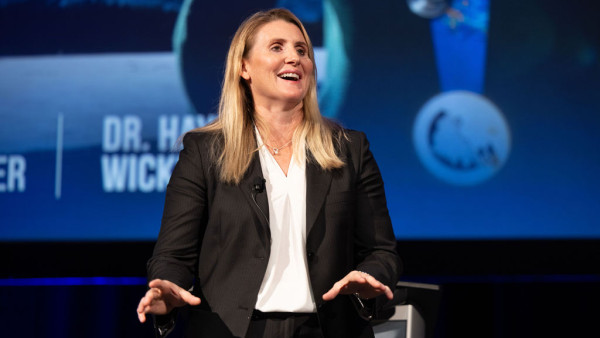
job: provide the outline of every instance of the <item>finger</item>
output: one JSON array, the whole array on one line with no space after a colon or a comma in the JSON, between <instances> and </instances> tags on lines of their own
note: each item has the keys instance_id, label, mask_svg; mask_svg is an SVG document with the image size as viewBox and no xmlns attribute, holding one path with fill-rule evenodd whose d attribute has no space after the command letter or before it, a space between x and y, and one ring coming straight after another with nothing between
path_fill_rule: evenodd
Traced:
<instances>
[{"instance_id":1,"label":"finger","mask_svg":"<svg viewBox=\"0 0 600 338\"><path fill-rule=\"evenodd\" d=\"M387 286L385 286L386 290L385 289L385 294L388 299L391 300L393 299L394 295L390 288Z\"/></svg>"},{"instance_id":2,"label":"finger","mask_svg":"<svg viewBox=\"0 0 600 338\"><path fill-rule=\"evenodd\" d=\"M346 281L347 277L345 277L345 278L335 283L331 289L322 296L323 300L324 300L328 301L333 299L338 296L342 288L347 287L348 282Z\"/></svg>"},{"instance_id":3,"label":"finger","mask_svg":"<svg viewBox=\"0 0 600 338\"><path fill-rule=\"evenodd\" d=\"M141 304L146 307L149 307L154 301L161 300L162 298L162 294L161 290L156 288L153 288L148 290L146 294L142 299L140 303Z\"/></svg>"},{"instance_id":4,"label":"finger","mask_svg":"<svg viewBox=\"0 0 600 338\"><path fill-rule=\"evenodd\" d=\"M138 318L142 324L146 321L146 313L147 313L151 310L152 294L153 294L150 289L145 296L141 299L137 309L138 317Z\"/></svg>"},{"instance_id":5,"label":"finger","mask_svg":"<svg viewBox=\"0 0 600 338\"><path fill-rule=\"evenodd\" d=\"M382 289L386 286L384 284L380 282L376 279L372 277L371 277L367 279L367 284L374 288L378 289Z\"/></svg>"},{"instance_id":6,"label":"finger","mask_svg":"<svg viewBox=\"0 0 600 338\"><path fill-rule=\"evenodd\" d=\"M367 274L359 271L353 271L347 275L347 277L350 281L359 283L363 283L368 281L368 277L370 277L371 276Z\"/></svg>"},{"instance_id":7,"label":"finger","mask_svg":"<svg viewBox=\"0 0 600 338\"><path fill-rule=\"evenodd\" d=\"M376 278L371 275L367 273L361 272L362 275L367 282L374 287L379 287L384 284L379 282Z\"/></svg>"},{"instance_id":8,"label":"finger","mask_svg":"<svg viewBox=\"0 0 600 338\"><path fill-rule=\"evenodd\" d=\"M151 281L148 284L150 288L158 288L164 290L169 289L175 287L177 287L177 285L167 280L155 279Z\"/></svg>"},{"instance_id":9,"label":"finger","mask_svg":"<svg viewBox=\"0 0 600 338\"><path fill-rule=\"evenodd\" d=\"M332 300L338 296L339 292L339 291L334 288L332 288L322 296L323 300L328 301Z\"/></svg>"},{"instance_id":10,"label":"finger","mask_svg":"<svg viewBox=\"0 0 600 338\"><path fill-rule=\"evenodd\" d=\"M144 313L148 312L152 303L157 297L157 292L151 289L146 294L140 301L137 310L138 313Z\"/></svg>"},{"instance_id":11,"label":"finger","mask_svg":"<svg viewBox=\"0 0 600 338\"><path fill-rule=\"evenodd\" d=\"M148 290L144 296L145 297L142 297L139 303L137 310L138 312L142 312L144 308L150 304L154 296L152 290Z\"/></svg>"},{"instance_id":12,"label":"finger","mask_svg":"<svg viewBox=\"0 0 600 338\"><path fill-rule=\"evenodd\" d=\"M173 297L178 300L182 300L181 292L185 290L170 281L166 280L155 279L149 283L149 287L153 289L158 291L158 296L164 295L163 297ZM154 298L160 298L156 297Z\"/></svg>"},{"instance_id":13,"label":"finger","mask_svg":"<svg viewBox=\"0 0 600 338\"><path fill-rule=\"evenodd\" d=\"M178 296L180 290L184 290L176 284L167 280L155 279L148 284L151 289L155 289L160 290L161 293L166 295L169 294L176 296Z\"/></svg>"},{"instance_id":14,"label":"finger","mask_svg":"<svg viewBox=\"0 0 600 338\"><path fill-rule=\"evenodd\" d=\"M143 323L146 321L146 313L150 312L152 308L152 304L157 300L160 300L162 294L161 290L156 288L152 288L147 291L145 295L141 299L136 310L140 322Z\"/></svg>"},{"instance_id":15,"label":"finger","mask_svg":"<svg viewBox=\"0 0 600 338\"><path fill-rule=\"evenodd\" d=\"M181 289L179 293L180 298L185 302L190 305L198 305L201 303L201 299L200 298L193 295L189 292L183 289Z\"/></svg>"},{"instance_id":16,"label":"finger","mask_svg":"<svg viewBox=\"0 0 600 338\"><path fill-rule=\"evenodd\" d=\"M367 274L366 275L366 279L368 283L368 284L373 290L375 292L378 294L384 294L389 300L393 299L393 293L390 288L386 285L380 282L372 276Z\"/></svg>"},{"instance_id":17,"label":"finger","mask_svg":"<svg viewBox=\"0 0 600 338\"><path fill-rule=\"evenodd\" d=\"M190 305L197 305L201 303L201 299L193 295L188 291L169 281L165 280L155 279L149 283L149 286L157 289L165 294L169 294L177 299L186 303Z\"/></svg>"},{"instance_id":18,"label":"finger","mask_svg":"<svg viewBox=\"0 0 600 338\"><path fill-rule=\"evenodd\" d=\"M390 288L384 285L383 286L383 287L379 289L376 290L378 294L382 294L386 296L386 298L391 299L389 300L393 299L393 293L390 289Z\"/></svg>"},{"instance_id":19,"label":"finger","mask_svg":"<svg viewBox=\"0 0 600 338\"><path fill-rule=\"evenodd\" d=\"M146 321L146 317L144 312L142 311L143 312L138 311L138 320L142 323L144 323Z\"/></svg>"},{"instance_id":20,"label":"finger","mask_svg":"<svg viewBox=\"0 0 600 338\"><path fill-rule=\"evenodd\" d=\"M322 296L323 300L328 301L332 300L337 297L339 293L339 289L335 288L337 287L333 287Z\"/></svg>"},{"instance_id":21,"label":"finger","mask_svg":"<svg viewBox=\"0 0 600 338\"><path fill-rule=\"evenodd\" d=\"M141 313L144 311L145 305L145 297L143 297L140 301L136 310L136 312Z\"/></svg>"}]
</instances>

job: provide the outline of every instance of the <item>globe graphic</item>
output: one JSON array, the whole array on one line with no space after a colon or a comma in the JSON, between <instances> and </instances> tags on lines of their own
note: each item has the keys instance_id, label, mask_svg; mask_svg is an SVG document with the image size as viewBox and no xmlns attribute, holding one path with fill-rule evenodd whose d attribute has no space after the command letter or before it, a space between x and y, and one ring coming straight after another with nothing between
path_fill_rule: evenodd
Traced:
<instances>
[{"instance_id":1,"label":"globe graphic","mask_svg":"<svg viewBox=\"0 0 600 338\"><path fill-rule=\"evenodd\" d=\"M438 178L448 183L459 185L472 185L480 183L494 176L505 164L510 151L510 134L508 126L500 110L489 100L479 94L467 91L452 91L439 94L430 99L421 109L416 118L413 130L413 140L416 152L422 163L429 172Z\"/></svg>"}]
</instances>

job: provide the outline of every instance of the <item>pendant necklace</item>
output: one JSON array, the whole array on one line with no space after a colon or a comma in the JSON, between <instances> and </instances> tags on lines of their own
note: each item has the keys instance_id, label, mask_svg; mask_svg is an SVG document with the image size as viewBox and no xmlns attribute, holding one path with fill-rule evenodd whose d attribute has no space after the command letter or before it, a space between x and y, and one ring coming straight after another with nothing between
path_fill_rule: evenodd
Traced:
<instances>
[{"instance_id":1,"label":"pendant necklace","mask_svg":"<svg viewBox=\"0 0 600 338\"><path fill-rule=\"evenodd\" d=\"M268 144L265 142L262 143L268 147L268 148L272 149L272 151L274 155L278 155L279 151L285 148L291 144L292 140L291 138L289 141L282 146L278 147L273 147Z\"/></svg>"}]
</instances>

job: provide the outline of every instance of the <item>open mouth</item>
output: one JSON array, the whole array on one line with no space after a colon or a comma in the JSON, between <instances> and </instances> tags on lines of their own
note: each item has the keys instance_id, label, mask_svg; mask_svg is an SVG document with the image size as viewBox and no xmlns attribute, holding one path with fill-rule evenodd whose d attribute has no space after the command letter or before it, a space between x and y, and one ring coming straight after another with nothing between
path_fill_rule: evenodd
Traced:
<instances>
[{"instance_id":1,"label":"open mouth","mask_svg":"<svg viewBox=\"0 0 600 338\"><path fill-rule=\"evenodd\" d=\"M293 81L297 81L301 78L300 77L298 74L294 73L282 73L277 76L285 80Z\"/></svg>"}]
</instances>

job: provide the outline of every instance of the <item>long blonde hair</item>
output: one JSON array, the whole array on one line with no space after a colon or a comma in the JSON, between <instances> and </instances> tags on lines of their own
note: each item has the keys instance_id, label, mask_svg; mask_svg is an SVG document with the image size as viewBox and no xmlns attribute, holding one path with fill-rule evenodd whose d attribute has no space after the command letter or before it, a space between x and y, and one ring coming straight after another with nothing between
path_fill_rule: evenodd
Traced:
<instances>
[{"instance_id":1,"label":"long blonde hair","mask_svg":"<svg viewBox=\"0 0 600 338\"><path fill-rule=\"evenodd\" d=\"M241 77L242 65L242 60L246 58L253 44L255 36L260 27L269 22L280 20L292 23L300 29L308 46L308 56L314 65L314 54L312 44L304 27L298 18L287 9L273 9L263 12L258 12L246 19L239 27L233 38L228 52L224 77L219 105L218 118L212 123L196 130L203 131L217 132L222 135L223 147L213 147L220 152L214 155L220 170L220 177L222 181L235 184L240 182L248 168L257 149L256 140L254 132L254 105L251 91L245 80ZM314 69L307 93L303 99L304 119L293 134L294 153L299 154L301 145L300 140L306 140L306 148L313 157L308 160L314 160L323 170L330 170L343 167L344 163L336 154L334 143L339 142L344 135L342 128L330 121L323 118L318 107L316 84L316 66Z\"/></svg>"}]
</instances>

